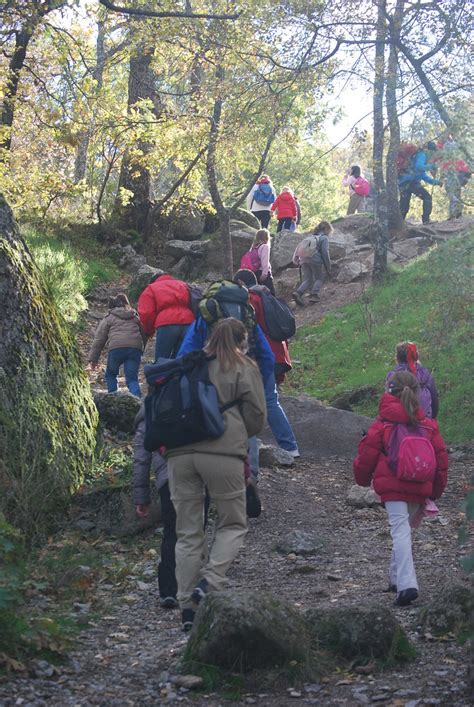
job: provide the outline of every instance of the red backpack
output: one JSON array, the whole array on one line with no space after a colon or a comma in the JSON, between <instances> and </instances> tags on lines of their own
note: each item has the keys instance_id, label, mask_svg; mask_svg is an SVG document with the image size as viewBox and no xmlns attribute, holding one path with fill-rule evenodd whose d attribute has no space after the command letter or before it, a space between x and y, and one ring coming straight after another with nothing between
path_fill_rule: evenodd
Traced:
<instances>
[{"instance_id":1,"label":"red backpack","mask_svg":"<svg viewBox=\"0 0 474 707\"><path fill-rule=\"evenodd\" d=\"M401 423L394 423L388 447L388 454L389 466L399 480L420 483L433 481L436 471L436 458L433 446L427 437L425 428L418 426L414 427Z\"/></svg>"},{"instance_id":2,"label":"red backpack","mask_svg":"<svg viewBox=\"0 0 474 707\"><path fill-rule=\"evenodd\" d=\"M355 179L353 186L354 192L358 195L365 197L369 195L370 191L370 184L366 178L360 176Z\"/></svg>"},{"instance_id":3,"label":"red backpack","mask_svg":"<svg viewBox=\"0 0 474 707\"><path fill-rule=\"evenodd\" d=\"M240 269L246 269L251 271L256 272L262 269L260 257L259 252L259 246L253 247L242 256L240 263Z\"/></svg>"},{"instance_id":4,"label":"red backpack","mask_svg":"<svg viewBox=\"0 0 474 707\"><path fill-rule=\"evenodd\" d=\"M413 156L418 152L418 148L416 145L409 143L401 143L398 151L396 165L397 169L397 173L400 174L407 172L410 168Z\"/></svg>"}]
</instances>

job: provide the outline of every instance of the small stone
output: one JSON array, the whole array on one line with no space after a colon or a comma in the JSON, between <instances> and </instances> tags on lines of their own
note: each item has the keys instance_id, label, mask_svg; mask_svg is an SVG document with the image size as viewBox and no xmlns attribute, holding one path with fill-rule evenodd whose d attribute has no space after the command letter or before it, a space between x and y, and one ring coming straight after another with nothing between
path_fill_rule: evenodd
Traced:
<instances>
[{"instance_id":1,"label":"small stone","mask_svg":"<svg viewBox=\"0 0 474 707\"><path fill-rule=\"evenodd\" d=\"M390 699L390 695L386 693L384 693L382 694L374 695L371 697L371 701L374 702L378 702L385 701L389 699Z\"/></svg>"},{"instance_id":2,"label":"small stone","mask_svg":"<svg viewBox=\"0 0 474 707\"><path fill-rule=\"evenodd\" d=\"M297 555L294 553L290 553L287 555L287 559L292 562L295 562L297 559Z\"/></svg>"},{"instance_id":3,"label":"small stone","mask_svg":"<svg viewBox=\"0 0 474 707\"><path fill-rule=\"evenodd\" d=\"M184 688L188 690L196 690L202 688L204 684L203 678L199 676L189 674L187 675L183 675L177 676L174 682L176 686Z\"/></svg>"},{"instance_id":4,"label":"small stone","mask_svg":"<svg viewBox=\"0 0 474 707\"><path fill-rule=\"evenodd\" d=\"M289 696L293 698L300 698L302 694L300 691L294 690L289 690Z\"/></svg>"}]
</instances>

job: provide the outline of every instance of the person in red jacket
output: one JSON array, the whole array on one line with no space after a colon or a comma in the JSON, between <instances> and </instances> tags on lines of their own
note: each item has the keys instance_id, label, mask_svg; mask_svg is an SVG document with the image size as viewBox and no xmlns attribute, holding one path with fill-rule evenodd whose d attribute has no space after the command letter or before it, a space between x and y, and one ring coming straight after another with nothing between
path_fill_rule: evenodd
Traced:
<instances>
[{"instance_id":1,"label":"person in red jacket","mask_svg":"<svg viewBox=\"0 0 474 707\"><path fill-rule=\"evenodd\" d=\"M298 211L296 202L291 189L287 186L285 186L272 205L271 208L272 213L276 213L278 221L277 233L281 231L284 228L290 230L293 223L296 223Z\"/></svg>"},{"instance_id":2,"label":"person in red jacket","mask_svg":"<svg viewBox=\"0 0 474 707\"><path fill-rule=\"evenodd\" d=\"M388 591L397 592L396 605L405 607L418 597L418 586L412 554L410 521L429 498L435 500L441 496L447 483L448 458L445 445L436 420L427 418L419 402L419 382L410 372L400 371L391 378L389 392L383 394L379 404L379 415L359 444L358 453L353 465L355 480L360 486L370 486L372 481L375 492L380 496L388 515L393 544ZM416 482L399 479L389 464L388 454L392 435L400 424L411 426L430 441L435 453L436 469L433 481Z\"/></svg>"},{"instance_id":3,"label":"person in red jacket","mask_svg":"<svg viewBox=\"0 0 474 707\"><path fill-rule=\"evenodd\" d=\"M195 317L191 309L189 288L185 283L167 274L159 275L159 276L143 290L139 298L137 308L143 331L147 336L153 336L156 329L155 362L160 358L174 358L180 346L189 325L194 321Z\"/></svg>"},{"instance_id":4,"label":"person in red jacket","mask_svg":"<svg viewBox=\"0 0 474 707\"><path fill-rule=\"evenodd\" d=\"M291 361L287 341L277 341L273 339L268 335L265 322L262 299L260 293L263 289L269 293L269 289L263 285L258 285L256 274L252 271L247 269L241 269L234 274L234 282L245 286L249 290L250 304L254 307L256 320L263 331L270 347L275 357L275 378L278 385L282 384L286 373L292 369Z\"/></svg>"}]
</instances>

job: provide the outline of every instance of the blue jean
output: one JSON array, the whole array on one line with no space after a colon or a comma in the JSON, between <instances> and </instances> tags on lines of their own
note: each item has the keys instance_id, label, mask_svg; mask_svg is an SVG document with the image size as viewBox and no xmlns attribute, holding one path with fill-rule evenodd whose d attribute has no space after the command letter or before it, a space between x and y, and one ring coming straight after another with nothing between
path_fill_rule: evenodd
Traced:
<instances>
[{"instance_id":1,"label":"blue jean","mask_svg":"<svg viewBox=\"0 0 474 707\"><path fill-rule=\"evenodd\" d=\"M117 376L122 365L124 366L124 372L127 386L130 392L137 397L141 397L141 393L138 380L138 373L140 365L142 352L138 348L120 348L109 350L105 377L108 393L117 391Z\"/></svg>"},{"instance_id":2,"label":"blue jean","mask_svg":"<svg viewBox=\"0 0 474 707\"><path fill-rule=\"evenodd\" d=\"M264 387L267 410L267 418L269 426L275 439L280 447L287 451L295 451L298 447L297 442L291 426L285 413L279 402L278 393L274 374L273 373L264 381Z\"/></svg>"},{"instance_id":3,"label":"blue jean","mask_svg":"<svg viewBox=\"0 0 474 707\"><path fill-rule=\"evenodd\" d=\"M155 363L160 358L175 358L183 340L185 334L188 328L188 324L178 325L166 325L158 327L156 331L155 354Z\"/></svg>"}]
</instances>

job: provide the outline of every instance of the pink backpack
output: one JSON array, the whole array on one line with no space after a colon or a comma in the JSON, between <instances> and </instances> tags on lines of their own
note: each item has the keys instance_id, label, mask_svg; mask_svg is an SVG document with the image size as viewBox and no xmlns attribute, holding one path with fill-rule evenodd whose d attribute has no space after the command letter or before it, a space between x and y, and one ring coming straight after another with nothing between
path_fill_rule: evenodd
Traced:
<instances>
[{"instance_id":1,"label":"pink backpack","mask_svg":"<svg viewBox=\"0 0 474 707\"><path fill-rule=\"evenodd\" d=\"M247 269L256 272L262 269L260 257L259 252L259 247L253 247L243 255L240 262L240 269Z\"/></svg>"},{"instance_id":2,"label":"pink backpack","mask_svg":"<svg viewBox=\"0 0 474 707\"><path fill-rule=\"evenodd\" d=\"M427 439L425 430L422 426L412 427L402 423L395 423L391 434L388 449L389 466L399 480L419 483L430 482L434 480L436 469L436 459L434 449L429 439Z\"/></svg>"},{"instance_id":3,"label":"pink backpack","mask_svg":"<svg viewBox=\"0 0 474 707\"><path fill-rule=\"evenodd\" d=\"M356 179L353 185L354 192L359 195L364 197L369 195L370 189L370 184L366 178L360 176L356 178Z\"/></svg>"}]
</instances>

